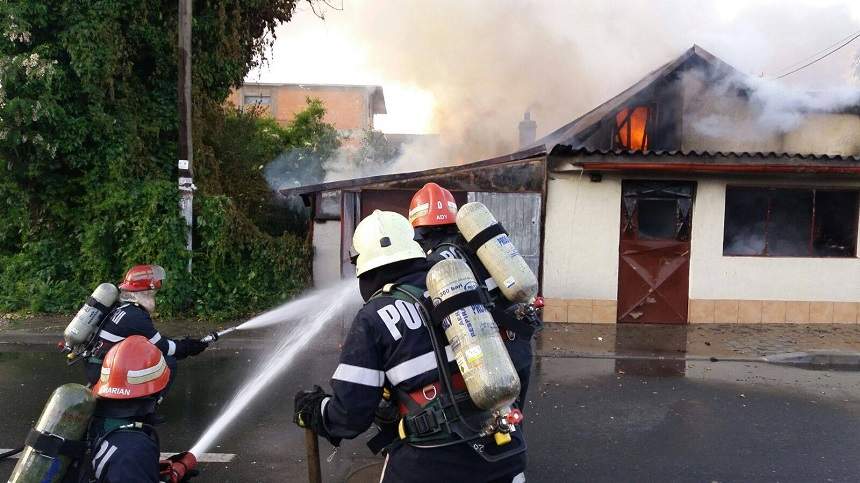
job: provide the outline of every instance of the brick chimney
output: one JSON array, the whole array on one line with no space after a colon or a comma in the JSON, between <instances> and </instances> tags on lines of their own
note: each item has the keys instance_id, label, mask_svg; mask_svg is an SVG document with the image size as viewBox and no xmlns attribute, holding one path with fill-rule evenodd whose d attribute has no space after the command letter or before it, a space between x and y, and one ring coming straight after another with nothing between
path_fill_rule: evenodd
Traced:
<instances>
[{"instance_id":1,"label":"brick chimney","mask_svg":"<svg viewBox=\"0 0 860 483\"><path fill-rule=\"evenodd\" d=\"M528 111L524 113L524 118L519 124L519 147L522 148L529 146L534 143L536 136L536 122L532 120Z\"/></svg>"}]
</instances>

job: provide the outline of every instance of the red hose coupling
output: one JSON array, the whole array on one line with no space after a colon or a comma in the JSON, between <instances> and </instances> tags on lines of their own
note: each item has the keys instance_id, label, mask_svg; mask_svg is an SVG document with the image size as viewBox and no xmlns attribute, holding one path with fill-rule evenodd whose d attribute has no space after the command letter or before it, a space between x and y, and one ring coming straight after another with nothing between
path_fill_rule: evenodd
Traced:
<instances>
[{"instance_id":1,"label":"red hose coupling","mask_svg":"<svg viewBox=\"0 0 860 483\"><path fill-rule=\"evenodd\" d=\"M161 475L164 480L170 483L180 483L189 471L193 470L197 464L197 459L191 452L185 452L173 456L165 463L169 463L166 468L162 469Z\"/></svg>"}]
</instances>

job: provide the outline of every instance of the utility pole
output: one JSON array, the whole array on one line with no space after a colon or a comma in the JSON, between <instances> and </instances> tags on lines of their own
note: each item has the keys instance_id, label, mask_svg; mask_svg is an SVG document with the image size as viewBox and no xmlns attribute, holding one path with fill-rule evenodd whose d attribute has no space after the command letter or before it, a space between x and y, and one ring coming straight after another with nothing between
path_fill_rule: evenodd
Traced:
<instances>
[{"instance_id":1,"label":"utility pole","mask_svg":"<svg viewBox=\"0 0 860 483\"><path fill-rule=\"evenodd\" d=\"M191 90L191 65L192 59L191 36L192 12L192 0L178 0L179 4L178 45L179 54L178 69L178 95L179 129L178 178L178 185L180 192L180 212L186 223L186 245L189 255L187 270L191 272L192 266L193 193L196 188L193 183L192 107Z\"/></svg>"}]
</instances>

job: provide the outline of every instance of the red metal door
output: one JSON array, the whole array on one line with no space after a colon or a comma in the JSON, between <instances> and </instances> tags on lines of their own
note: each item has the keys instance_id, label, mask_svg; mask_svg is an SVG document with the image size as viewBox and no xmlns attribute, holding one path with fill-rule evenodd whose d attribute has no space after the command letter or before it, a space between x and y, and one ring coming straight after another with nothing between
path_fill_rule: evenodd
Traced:
<instances>
[{"instance_id":1,"label":"red metal door","mask_svg":"<svg viewBox=\"0 0 860 483\"><path fill-rule=\"evenodd\" d=\"M623 181L622 187L621 230L619 253L619 273L617 313L618 322L640 323L687 324L689 283L690 233L695 183L680 181Z\"/></svg>"}]
</instances>

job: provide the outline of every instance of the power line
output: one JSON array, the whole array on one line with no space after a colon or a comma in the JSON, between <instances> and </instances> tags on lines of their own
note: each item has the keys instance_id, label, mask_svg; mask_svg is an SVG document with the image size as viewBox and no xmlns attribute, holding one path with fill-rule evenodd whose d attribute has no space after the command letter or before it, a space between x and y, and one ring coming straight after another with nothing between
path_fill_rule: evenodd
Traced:
<instances>
[{"instance_id":1,"label":"power line","mask_svg":"<svg viewBox=\"0 0 860 483\"><path fill-rule=\"evenodd\" d=\"M784 72L794 68L795 67L831 49L848 40L855 35L860 34L860 30L849 34L830 45L817 51L806 57L798 61L779 70L779 71Z\"/></svg>"},{"instance_id":2,"label":"power line","mask_svg":"<svg viewBox=\"0 0 860 483\"><path fill-rule=\"evenodd\" d=\"M810 66L820 61L836 52L840 50L860 37L860 32L858 32L842 43L835 48L809 62L803 65L781 75L774 78L774 80L783 78L789 75L793 74Z\"/></svg>"}]
</instances>

